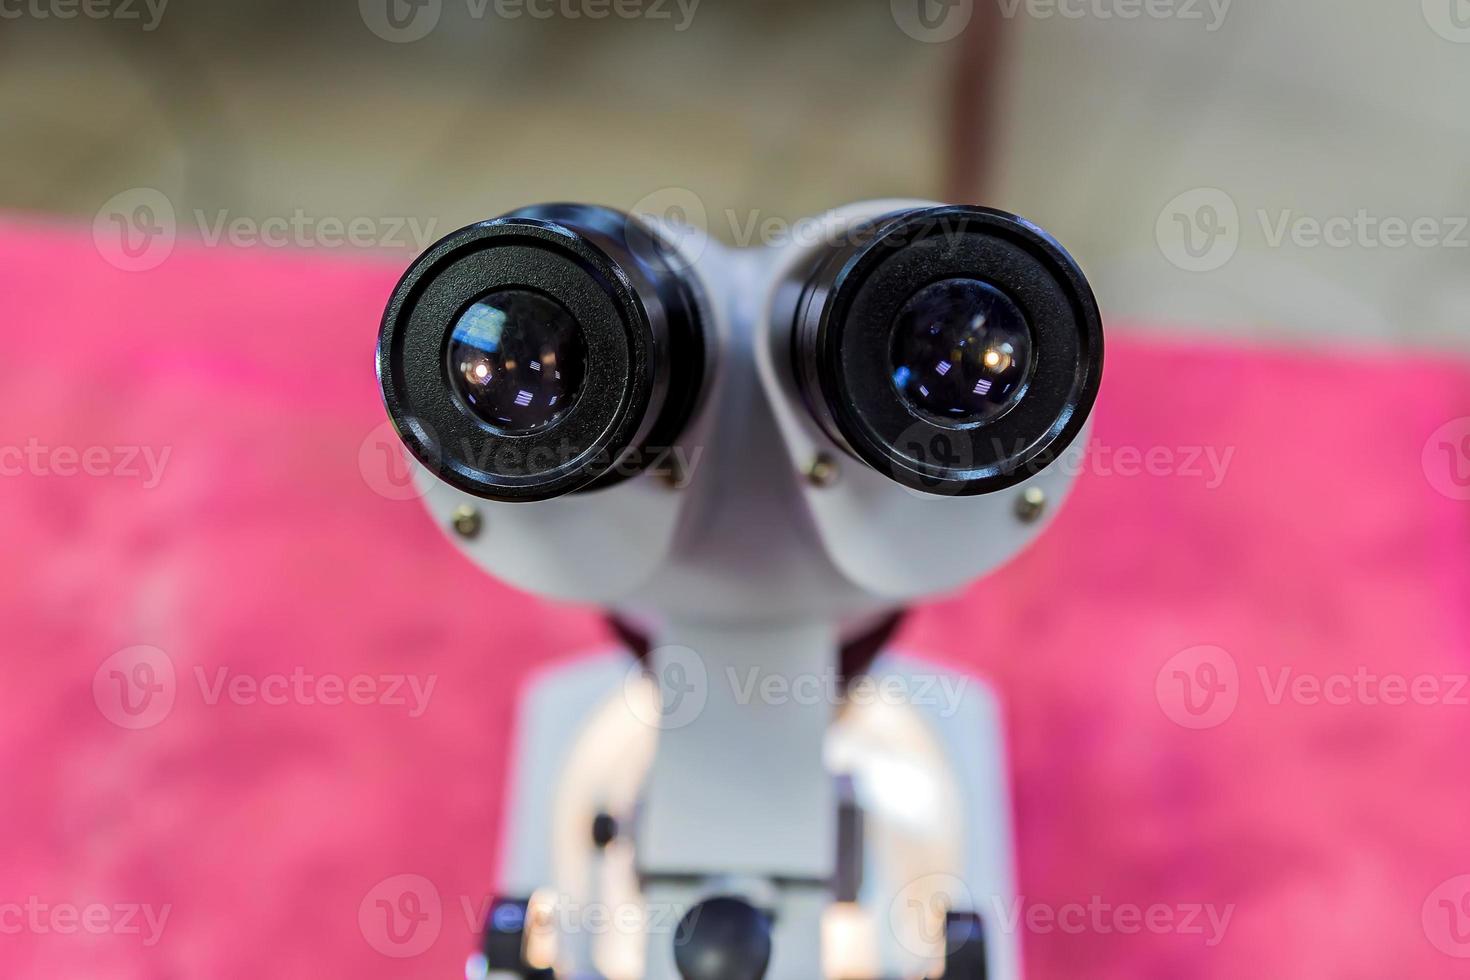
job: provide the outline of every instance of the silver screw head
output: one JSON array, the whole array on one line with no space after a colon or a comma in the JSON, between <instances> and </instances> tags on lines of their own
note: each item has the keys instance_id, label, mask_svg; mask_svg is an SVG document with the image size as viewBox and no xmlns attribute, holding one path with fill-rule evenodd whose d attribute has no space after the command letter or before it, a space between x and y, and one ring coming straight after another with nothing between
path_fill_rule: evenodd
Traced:
<instances>
[{"instance_id":1,"label":"silver screw head","mask_svg":"<svg viewBox=\"0 0 1470 980\"><path fill-rule=\"evenodd\" d=\"M1038 487L1033 486L1026 489L1018 499L1016 507L1016 515L1021 522L1028 524L1035 523L1045 514L1047 499L1044 491Z\"/></svg>"},{"instance_id":2,"label":"silver screw head","mask_svg":"<svg viewBox=\"0 0 1470 980\"><path fill-rule=\"evenodd\" d=\"M826 453L819 453L808 465L805 475L809 483L818 488L825 488L831 486L837 481L840 471L837 461L830 455Z\"/></svg>"},{"instance_id":3,"label":"silver screw head","mask_svg":"<svg viewBox=\"0 0 1470 980\"><path fill-rule=\"evenodd\" d=\"M461 537L470 540L476 539L480 534L483 528L483 518L479 509L467 504L457 507L452 516L451 524L456 533Z\"/></svg>"}]
</instances>

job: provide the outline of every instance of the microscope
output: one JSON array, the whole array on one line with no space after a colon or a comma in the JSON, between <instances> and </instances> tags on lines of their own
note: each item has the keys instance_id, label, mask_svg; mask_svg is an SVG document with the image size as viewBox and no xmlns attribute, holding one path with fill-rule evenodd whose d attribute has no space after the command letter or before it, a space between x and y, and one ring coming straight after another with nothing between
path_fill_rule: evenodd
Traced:
<instances>
[{"instance_id":1,"label":"microscope","mask_svg":"<svg viewBox=\"0 0 1470 980\"><path fill-rule=\"evenodd\" d=\"M669 218L571 203L530 207L453 232L416 259L394 290L381 323L376 366L385 406L415 465L426 508L461 551L494 577L540 595L603 608L623 646L539 673L521 697L500 877L467 977L556 980L1015 980L1021 976L1014 859L1000 703L983 682L889 648L904 608L988 573L1028 546L1065 498L1076 470L1057 463L1083 436L1099 388L1104 344L1098 306L1077 264L1048 233L1018 216L982 207L879 200L835 209L775 246L734 250Z\"/></svg>"}]
</instances>

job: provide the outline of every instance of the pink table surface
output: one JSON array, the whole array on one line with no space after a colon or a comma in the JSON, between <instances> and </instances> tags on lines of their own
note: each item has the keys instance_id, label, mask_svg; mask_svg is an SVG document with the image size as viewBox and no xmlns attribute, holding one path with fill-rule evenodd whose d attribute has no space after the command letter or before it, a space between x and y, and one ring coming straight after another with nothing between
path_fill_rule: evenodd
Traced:
<instances>
[{"instance_id":1,"label":"pink table surface","mask_svg":"<svg viewBox=\"0 0 1470 980\"><path fill-rule=\"evenodd\" d=\"M0 685L0 975L7 977L457 977L494 867L516 689L532 670L607 640L594 616L516 593L475 572L414 503L394 497L370 356L377 322L399 262L180 244L159 268L130 274L104 261L86 230L13 220L0 226L0 284L6 355L0 362L0 617L5 629L5 682ZM1169 341L1123 329L1113 331L1093 453L1068 508L1038 546L986 582L918 611L904 631L903 646L989 675L1006 697L1018 834L1024 948L1031 978L1440 978L1470 973L1470 705L1470 508L1470 368L1425 359L1257 350ZM342 681L407 674L435 685L426 705L341 702L216 687L296 674ZM440 898L413 957L388 956L377 901L405 881Z\"/></svg>"}]
</instances>

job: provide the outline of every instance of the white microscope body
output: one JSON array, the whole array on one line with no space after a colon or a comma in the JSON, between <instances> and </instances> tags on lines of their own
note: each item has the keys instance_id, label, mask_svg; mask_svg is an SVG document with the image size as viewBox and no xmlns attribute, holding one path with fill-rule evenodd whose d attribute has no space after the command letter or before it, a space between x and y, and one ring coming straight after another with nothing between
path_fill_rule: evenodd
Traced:
<instances>
[{"instance_id":1,"label":"white microscope body","mask_svg":"<svg viewBox=\"0 0 1470 980\"><path fill-rule=\"evenodd\" d=\"M778 980L891 980L940 977L1015 980L1021 976L1020 936L1004 930L1017 901L1010 805L1000 704L985 683L885 649L844 678L841 651L917 600L955 590L1000 566L1034 540L1069 490L1073 468L1050 464L991 493L933 493L911 488L840 448L805 404L791 360L795 299L790 288L827 248L886 215L935 205L881 200L833 210L780 248L731 250L687 228L650 223L696 291L709 357L699 405L658 464L613 486L526 503L488 500L419 469L425 505L459 548L494 577L545 596L604 607L648 640L642 661L622 649L597 653L539 675L523 698L498 894L514 901L492 913L485 953L471 958L469 976L604 977L613 980L764 976ZM737 898L767 922L768 963L677 960L707 900ZM715 909L700 943L720 945ZM760 938L723 936L741 950Z\"/></svg>"}]
</instances>

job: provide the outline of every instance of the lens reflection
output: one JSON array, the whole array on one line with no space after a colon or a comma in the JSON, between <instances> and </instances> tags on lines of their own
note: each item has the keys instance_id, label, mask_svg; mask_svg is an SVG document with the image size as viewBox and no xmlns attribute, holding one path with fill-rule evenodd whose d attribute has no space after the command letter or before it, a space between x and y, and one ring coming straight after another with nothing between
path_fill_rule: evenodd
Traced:
<instances>
[{"instance_id":1,"label":"lens reflection","mask_svg":"<svg viewBox=\"0 0 1470 980\"><path fill-rule=\"evenodd\" d=\"M912 411L933 421L958 426L995 420L1015 405L1023 391L1032 360L1031 332L1022 312L1008 296L987 283L970 279L950 279L923 288L908 300L895 320L891 337L891 363L893 383Z\"/></svg>"},{"instance_id":2,"label":"lens reflection","mask_svg":"<svg viewBox=\"0 0 1470 980\"><path fill-rule=\"evenodd\" d=\"M507 289L488 294L469 307L454 325L447 351L447 367L451 385L466 405L483 421L508 434L525 434L544 429L562 419L575 401L585 374L586 348L581 326L563 306L542 294L526 290Z\"/></svg>"}]
</instances>

